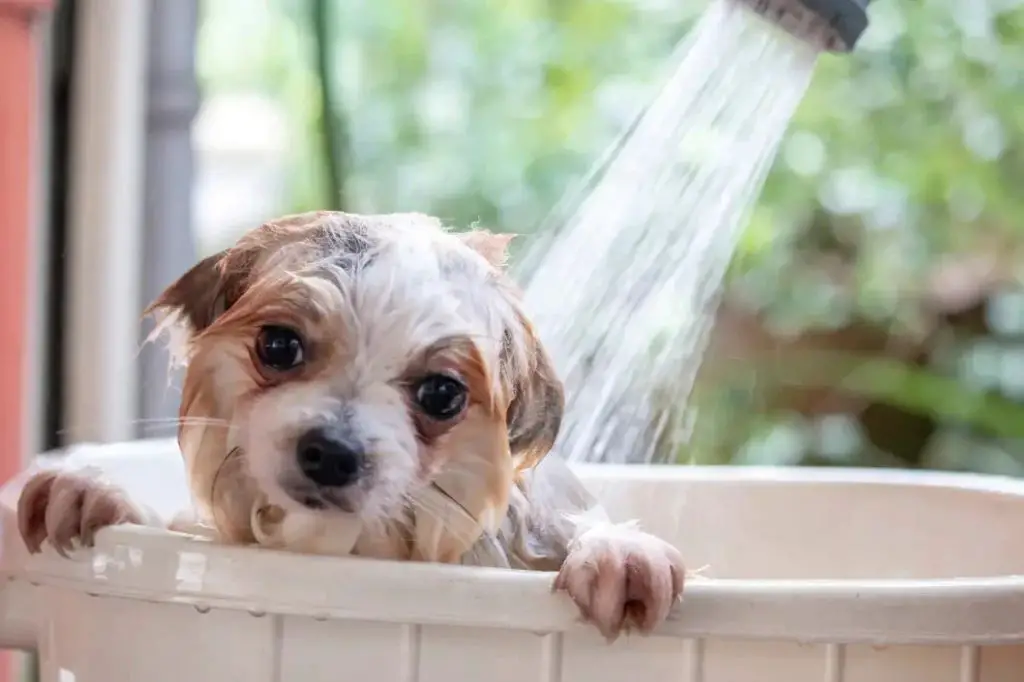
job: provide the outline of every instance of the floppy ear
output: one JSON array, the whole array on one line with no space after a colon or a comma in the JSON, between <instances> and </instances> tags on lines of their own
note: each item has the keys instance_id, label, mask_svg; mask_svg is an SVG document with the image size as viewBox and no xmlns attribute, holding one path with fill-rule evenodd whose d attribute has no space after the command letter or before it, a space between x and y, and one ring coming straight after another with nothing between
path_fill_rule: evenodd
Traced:
<instances>
[{"instance_id":1,"label":"floppy ear","mask_svg":"<svg viewBox=\"0 0 1024 682\"><path fill-rule=\"evenodd\" d=\"M531 324L521 316L522 329L518 342L514 340L516 335L508 335L506 341L507 350L511 351L511 367L514 396L508 407L506 417L509 433L509 446L517 470L530 469L543 459L553 447L561 425L564 411L564 390L547 353L540 342ZM511 348L516 343L522 346L518 349Z\"/></svg>"},{"instance_id":2,"label":"floppy ear","mask_svg":"<svg viewBox=\"0 0 1024 682\"><path fill-rule=\"evenodd\" d=\"M252 264L251 254L232 249L219 252L200 261L157 297L145 311L144 315L155 314L183 325L190 336L200 333L208 327L239 298L246 288Z\"/></svg>"},{"instance_id":3,"label":"floppy ear","mask_svg":"<svg viewBox=\"0 0 1024 682\"><path fill-rule=\"evenodd\" d=\"M508 258L508 247L516 235L510 234L498 234L483 230L474 230L457 235L465 244L481 255L494 267L499 270L505 270Z\"/></svg>"},{"instance_id":4,"label":"floppy ear","mask_svg":"<svg viewBox=\"0 0 1024 682\"><path fill-rule=\"evenodd\" d=\"M243 473L241 454L230 441L228 429L222 427L231 417L231 406L221 403L217 390L216 375L212 370L218 354L196 355L196 345L191 342L236 302L247 287L253 261L251 256L236 247L207 257L194 266L166 289L146 310L147 315L154 314L161 318L151 338L169 331L172 365L186 365L179 409L178 443L185 464L193 499L204 523L212 525L224 540L245 543L256 541L251 526L251 513L256 494L254 485Z\"/></svg>"},{"instance_id":5,"label":"floppy ear","mask_svg":"<svg viewBox=\"0 0 1024 682\"><path fill-rule=\"evenodd\" d=\"M475 230L458 235L465 244L481 255L496 269L502 273L498 285L499 291L513 312L515 329L506 329L501 355L501 370L512 395L506 414L510 451L517 470L529 469L538 463L553 447L561 425L564 409L564 390L548 355L529 320L523 312L516 287L504 275L509 245L515 236L511 234L497 234L481 230Z\"/></svg>"},{"instance_id":6,"label":"floppy ear","mask_svg":"<svg viewBox=\"0 0 1024 682\"><path fill-rule=\"evenodd\" d=\"M210 325L218 314L223 297L220 264L227 253L223 251L203 259L162 292L145 310L144 315L159 314L180 316L182 322L186 323L192 333L198 333Z\"/></svg>"}]
</instances>

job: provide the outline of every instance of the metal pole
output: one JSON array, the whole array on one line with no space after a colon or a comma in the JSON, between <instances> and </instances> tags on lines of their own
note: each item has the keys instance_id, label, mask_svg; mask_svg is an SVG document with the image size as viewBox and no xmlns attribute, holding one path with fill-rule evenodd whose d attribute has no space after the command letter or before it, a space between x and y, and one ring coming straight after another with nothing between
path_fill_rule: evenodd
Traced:
<instances>
[{"instance_id":1,"label":"metal pole","mask_svg":"<svg viewBox=\"0 0 1024 682\"><path fill-rule=\"evenodd\" d=\"M69 268L65 335L66 365L65 428L68 443L84 441L107 442L133 438L137 421L138 315L141 305L142 204L144 135L149 2L145 0L106 0L78 4L74 71L72 145L67 263Z\"/></svg>"},{"instance_id":2,"label":"metal pole","mask_svg":"<svg viewBox=\"0 0 1024 682\"><path fill-rule=\"evenodd\" d=\"M192 206L193 154L191 127L199 108L200 98L194 67L198 12L198 0L151 0L149 53L148 102L146 122L143 263L141 290L144 304L152 300L197 259ZM174 435L176 430L162 419L176 416L179 401L178 382L171 383L168 373L168 356L162 345L150 344L143 348L140 358L140 421L135 435L140 437ZM152 330L152 321L143 323L141 342Z\"/></svg>"}]
</instances>

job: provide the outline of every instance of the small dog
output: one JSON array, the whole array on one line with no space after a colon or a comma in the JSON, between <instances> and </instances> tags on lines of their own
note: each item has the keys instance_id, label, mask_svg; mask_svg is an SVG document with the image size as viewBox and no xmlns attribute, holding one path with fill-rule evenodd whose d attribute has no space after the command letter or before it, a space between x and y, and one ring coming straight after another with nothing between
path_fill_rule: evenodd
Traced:
<instances>
[{"instance_id":1,"label":"small dog","mask_svg":"<svg viewBox=\"0 0 1024 682\"><path fill-rule=\"evenodd\" d=\"M164 521L95 473L54 469L35 474L25 485L18 508L20 533L33 553L47 540L63 554L77 544L90 546L98 528L125 523L160 525L174 529L206 527L223 543L251 543L305 552L558 571L553 589L565 591L608 640L633 627L646 634L664 619L683 591L684 569L677 549L629 524L612 525L569 470L554 457L541 461L554 445L563 412L563 390L504 270L509 237L479 231L448 233L435 218L417 214L361 216L329 211L285 217L251 231L232 247L200 262L170 287L149 308L162 319L160 327L178 338L176 358L185 365L178 438L196 508L192 520Z\"/></svg>"}]
</instances>

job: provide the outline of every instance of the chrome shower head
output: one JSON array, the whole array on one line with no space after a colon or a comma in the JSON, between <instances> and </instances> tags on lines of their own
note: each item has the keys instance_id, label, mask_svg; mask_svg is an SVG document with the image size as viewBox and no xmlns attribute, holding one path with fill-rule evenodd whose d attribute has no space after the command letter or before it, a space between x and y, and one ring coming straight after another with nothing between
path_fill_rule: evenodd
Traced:
<instances>
[{"instance_id":1,"label":"chrome shower head","mask_svg":"<svg viewBox=\"0 0 1024 682\"><path fill-rule=\"evenodd\" d=\"M850 52L868 25L867 6L870 0L739 0L761 16L792 34L827 52Z\"/></svg>"}]
</instances>

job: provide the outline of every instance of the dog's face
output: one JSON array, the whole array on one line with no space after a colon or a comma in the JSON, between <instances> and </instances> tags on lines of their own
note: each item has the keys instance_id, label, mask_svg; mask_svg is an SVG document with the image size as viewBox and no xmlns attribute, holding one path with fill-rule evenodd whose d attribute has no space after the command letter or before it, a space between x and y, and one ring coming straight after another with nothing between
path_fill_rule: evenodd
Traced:
<instances>
[{"instance_id":1,"label":"dog's face","mask_svg":"<svg viewBox=\"0 0 1024 682\"><path fill-rule=\"evenodd\" d=\"M515 469L533 465L551 448L562 415L562 390L502 271L507 238L485 233L448 234L433 218L415 214L363 216L335 213L294 215L262 226L242 238L235 246L200 263L162 294L151 309L168 314L184 328L184 358L188 365L183 392L180 438L196 500L226 536L245 537L247 495L260 494L277 507L356 514L366 523L388 523L403 518L417 492L443 475L471 481L488 512L503 516Z\"/></svg>"}]
</instances>

